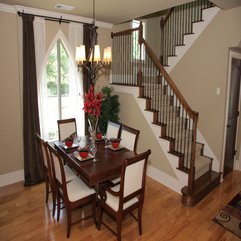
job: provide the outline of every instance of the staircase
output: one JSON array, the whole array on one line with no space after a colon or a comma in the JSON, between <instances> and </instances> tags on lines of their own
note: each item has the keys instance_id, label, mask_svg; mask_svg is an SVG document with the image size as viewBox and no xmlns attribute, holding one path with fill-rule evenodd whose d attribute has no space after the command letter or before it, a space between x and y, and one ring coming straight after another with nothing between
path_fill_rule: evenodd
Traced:
<instances>
[{"instance_id":1,"label":"staircase","mask_svg":"<svg viewBox=\"0 0 241 241\"><path fill-rule=\"evenodd\" d=\"M138 88L139 91L137 101L145 113L146 118L152 128L155 134L157 129L160 134L156 137L164 141L159 141L161 146L167 153L173 155L178 162L173 165L175 173L183 185L181 189L182 195L182 203L188 206L192 206L197 203L219 184L220 180L220 174L212 170L212 158L204 155L204 144L197 142L197 131L198 113L193 111L161 63L148 44L143 38L143 30L141 24L139 28L131 29L116 33L112 33L113 45L112 85L121 86L130 86ZM199 1L206 6L206 0ZM165 53L165 59L168 60L168 53ZM162 144L164 142L169 144Z\"/></svg>"}]
</instances>

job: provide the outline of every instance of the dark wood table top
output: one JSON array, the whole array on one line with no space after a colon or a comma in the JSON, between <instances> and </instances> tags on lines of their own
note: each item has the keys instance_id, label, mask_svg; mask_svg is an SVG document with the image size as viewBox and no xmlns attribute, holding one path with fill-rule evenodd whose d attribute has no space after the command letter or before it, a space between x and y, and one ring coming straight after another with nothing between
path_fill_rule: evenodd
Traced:
<instances>
[{"instance_id":1,"label":"dark wood table top","mask_svg":"<svg viewBox=\"0 0 241 241\"><path fill-rule=\"evenodd\" d=\"M135 153L125 148L118 150L114 151L104 147L104 141L96 141L97 150L96 157L96 162L93 162L93 159L88 160L84 161L80 161L73 155L77 155L78 147L67 150L63 147L63 142L58 141L54 143L56 147L59 151L61 155L68 165L74 169L87 185L91 187L97 185L102 182L120 176L123 161L127 158L135 156ZM89 145L88 137L81 137L80 147L84 147Z\"/></svg>"}]
</instances>

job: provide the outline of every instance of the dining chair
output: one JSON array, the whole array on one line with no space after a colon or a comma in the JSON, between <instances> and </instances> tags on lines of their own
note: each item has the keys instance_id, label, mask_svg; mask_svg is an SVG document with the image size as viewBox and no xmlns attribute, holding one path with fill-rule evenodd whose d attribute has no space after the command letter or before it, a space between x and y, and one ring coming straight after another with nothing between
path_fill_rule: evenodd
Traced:
<instances>
[{"instance_id":1,"label":"dining chair","mask_svg":"<svg viewBox=\"0 0 241 241\"><path fill-rule=\"evenodd\" d=\"M81 179L77 177L69 182L67 182L64 168L63 161L61 155L57 151L52 148L49 148L50 152L50 158L53 168L53 174L57 188L56 196L58 200L58 203L60 203L60 199L62 199L67 213L67 238L69 238L71 230L72 222L71 214L73 209L92 203L92 215L80 219L79 221L81 221L92 216L93 216L95 225L96 223L96 193L94 189L87 186ZM60 205L58 205L58 215L60 211Z\"/></svg>"},{"instance_id":2,"label":"dining chair","mask_svg":"<svg viewBox=\"0 0 241 241\"><path fill-rule=\"evenodd\" d=\"M107 129L106 134L107 139L114 138L119 138L120 136L121 125L120 123L116 123L111 121L108 121L107 125Z\"/></svg>"},{"instance_id":3,"label":"dining chair","mask_svg":"<svg viewBox=\"0 0 241 241\"><path fill-rule=\"evenodd\" d=\"M55 214L56 204L56 194L55 190L53 177L52 172L52 168L51 168L49 152L47 146L47 142L46 142L42 139L38 133L35 134L36 143L37 141L38 151L40 156L41 164L42 169L45 183L46 195L46 204L48 201L50 191L52 194L52 201L53 205L52 212L52 216L56 215Z\"/></svg>"},{"instance_id":4,"label":"dining chair","mask_svg":"<svg viewBox=\"0 0 241 241\"><path fill-rule=\"evenodd\" d=\"M121 132L120 130L121 145L130 150L136 153L137 142L140 131L138 130L123 124L122 123ZM120 181L120 177L118 177L110 181L110 185L115 185L119 183Z\"/></svg>"},{"instance_id":5,"label":"dining chair","mask_svg":"<svg viewBox=\"0 0 241 241\"><path fill-rule=\"evenodd\" d=\"M120 132L121 144L126 148L132 151L136 152L137 143L138 137L140 133L140 131L131 127L122 124L121 130Z\"/></svg>"},{"instance_id":6,"label":"dining chair","mask_svg":"<svg viewBox=\"0 0 241 241\"><path fill-rule=\"evenodd\" d=\"M69 119L57 120L58 128L59 140L62 141L70 136L71 134L76 133L77 133L76 119L75 118L71 118Z\"/></svg>"},{"instance_id":7,"label":"dining chair","mask_svg":"<svg viewBox=\"0 0 241 241\"><path fill-rule=\"evenodd\" d=\"M121 227L124 216L130 213L138 223L138 227L140 235L142 234L142 212L144 200L145 189L146 171L147 163L151 150L148 149L147 151L137 155L131 158L126 159L123 163L121 174L121 179L120 184L113 187L106 186L104 183L100 184L100 188L98 198L99 215L98 216L98 229L101 230L101 224L103 224L114 233L117 237L119 241L121 240ZM117 226L116 232L107 225L103 220L103 210L116 220ZM131 212L137 208L138 213L137 217Z\"/></svg>"}]
</instances>

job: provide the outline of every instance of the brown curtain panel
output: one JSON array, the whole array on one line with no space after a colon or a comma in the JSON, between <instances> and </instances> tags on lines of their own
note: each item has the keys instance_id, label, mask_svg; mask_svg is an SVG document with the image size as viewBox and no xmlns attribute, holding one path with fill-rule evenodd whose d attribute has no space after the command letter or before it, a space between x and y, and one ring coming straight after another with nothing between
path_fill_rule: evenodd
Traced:
<instances>
[{"instance_id":1,"label":"brown curtain panel","mask_svg":"<svg viewBox=\"0 0 241 241\"><path fill-rule=\"evenodd\" d=\"M30 15L22 14L23 26L23 127L24 149L24 165L25 185L30 185L38 183L42 181L43 179L42 171L40 163L40 158L37 147L35 139L35 132L40 133L39 117L38 112L37 84L36 71L35 53L34 38L34 33L33 26L34 16Z\"/></svg>"},{"instance_id":2,"label":"brown curtain panel","mask_svg":"<svg viewBox=\"0 0 241 241\"><path fill-rule=\"evenodd\" d=\"M87 24L83 26L83 43L86 47L86 57L87 59L90 54L91 41L90 37L91 33L90 32L90 25ZM89 88L91 84L91 81L89 77L88 70L85 68L83 68L83 83L84 93L88 92ZM86 135L89 134L88 131L88 124L87 115L85 115L85 133Z\"/></svg>"}]
</instances>

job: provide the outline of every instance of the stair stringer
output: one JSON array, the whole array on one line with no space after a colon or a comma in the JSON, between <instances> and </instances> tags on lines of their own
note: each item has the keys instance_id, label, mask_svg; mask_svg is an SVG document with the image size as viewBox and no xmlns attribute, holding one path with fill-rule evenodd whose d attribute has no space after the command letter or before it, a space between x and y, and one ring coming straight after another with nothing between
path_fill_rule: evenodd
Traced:
<instances>
[{"instance_id":1,"label":"stair stringer","mask_svg":"<svg viewBox=\"0 0 241 241\"><path fill-rule=\"evenodd\" d=\"M139 97L139 87L135 87L129 86L128 87L119 85L114 85L114 90L117 94L118 92L122 93L131 94L134 98L147 122L147 123L152 131L153 134L158 142L173 170L176 176L176 178L170 176L153 167L148 166L147 173L147 175L158 181L164 185L177 192L181 194L181 190L183 187L188 185L188 174L184 172L177 169L178 165L179 158L169 153L169 146L170 142L161 138L160 139L161 128L160 126L153 124L152 125L153 117L153 113L148 111L145 111L146 104L146 100L141 98L137 98Z\"/></svg>"},{"instance_id":2,"label":"stair stringer","mask_svg":"<svg viewBox=\"0 0 241 241\"><path fill-rule=\"evenodd\" d=\"M220 10L221 9L217 7L213 7L211 8L210 8L202 10L203 20L204 21L200 22L193 23L193 34L188 34L184 35L184 45L182 46L177 46L175 47L176 51L176 56L172 56L168 57L168 67L165 67L166 71L169 73L172 71L175 66L181 59L189 49L192 45L197 39L203 31L213 19Z\"/></svg>"},{"instance_id":3,"label":"stair stringer","mask_svg":"<svg viewBox=\"0 0 241 241\"><path fill-rule=\"evenodd\" d=\"M197 132L197 142L203 143L205 146L203 155L204 154L206 156L211 156L213 158L212 163L212 170L219 173L221 170L221 163L213 152L212 150L205 139L202 135L198 129Z\"/></svg>"}]
</instances>

